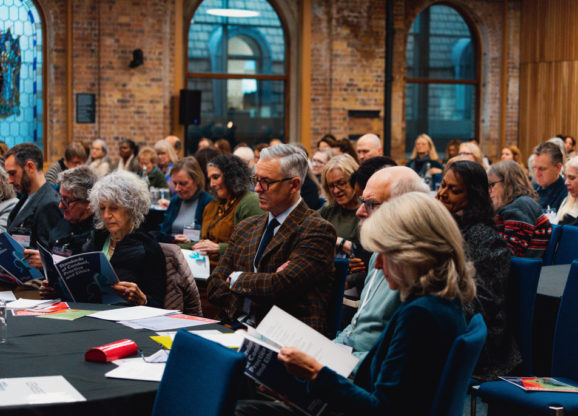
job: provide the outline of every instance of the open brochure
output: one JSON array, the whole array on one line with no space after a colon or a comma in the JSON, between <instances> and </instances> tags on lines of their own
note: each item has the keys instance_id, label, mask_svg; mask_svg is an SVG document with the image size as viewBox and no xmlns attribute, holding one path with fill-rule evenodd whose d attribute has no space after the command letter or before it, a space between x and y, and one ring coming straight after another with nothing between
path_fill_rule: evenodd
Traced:
<instances>
[{"instance_id":1,"label":"open brochure","mask_svg":"<svg viewBox=\"0 0 578 416\"><path fill-rule=\"evenodd\" d=\"M206 255L201 255L198 251L194 251L183 249L182 250L183 255L195 279L208 279L210 275L210 266L209 257Z\"/></svg>"},{"instance_id":2,"label":"open brochure","mask_svg":"<svg viewBox=\"0 0 578 416\"><path fill-rule=\"evenodd\" d=\"M6 282L12 284L22 285L28 281L35 279L41 279L42 275L39 271L30 266L23 255L25 249L7 233L4 232L0 234L0 265L5 273L0 274L0 281Z\"/></svg>"},{"instance_id":3,"label":"open brochure","mask_svg":"<svg viewBox=\"0 0 578 416\"><path fill-rule=\"evenodd\" d=\"M101 252L85 253L62 259L57 263L48 250L38 244L39 251L44 268L45 277L56 289L58 295L69 301L76 302L108 304L125 301L116 295L111 287L120 281L119 280L106 256Z\"/></svg>"},{"instance_id":4,"label":"open brochure","mask_svg":"<svg viewBox=\"0 0 578 416\"><path fill-rule=\"evenodd\" d=\"M284 365L278 360L277 356L282 346L293 346L312 356L323 365L330 368L342 376L347 377L358 363L358 359L316 331L279 308L274 306L257 328L249 330L244 336L243 342L239 350L247 356L247 364L245 370L245 374L270 389L288 398L293 405L309 415L315 416L320 414L326 406L324 402L310 395L305 381L291 375L286 370Z\"/></svg>"},{"instance_id":5,"label":"open brochure","mask_svg":"<svg viewBox=\"0 0 578 416\"><path fill-rule=\"evenodd\" d=\"M555 392L561 392L578 393L578 387L567 384L559 381L554 378L542 377L500 377L500 379L504 380L526 391Z\"/></svg>"}]
</instances>

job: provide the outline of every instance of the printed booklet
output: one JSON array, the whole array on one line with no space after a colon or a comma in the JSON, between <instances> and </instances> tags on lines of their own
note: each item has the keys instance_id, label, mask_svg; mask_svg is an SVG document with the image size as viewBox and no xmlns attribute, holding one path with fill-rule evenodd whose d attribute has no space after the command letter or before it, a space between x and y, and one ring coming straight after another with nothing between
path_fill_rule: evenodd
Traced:
<instances>
[{"instance_id":1,"label":"printed booklet","mask_svg":"<svg viewBox=\"0 0 578 416\"><path fill-rule=\"evenodd\" d=\"M12 284L22 285L28 281L35 279L41 279L42 275L39 271L30 266L23 255L25 249L6 232L0 233L0 266L3 270L4 273L0 273L0 281Z\"/></svg>"},{"instance_id":2,"label":"printed booklet","mask_svg":"<svg viewBox=\"0 0 578 416\"><path fill-rule=\"evenodd\" d=\"M502 379L526 391L556 392L561 392L578 393L578 387L567 384L557 380L555 378L541 377L499 377Z\"/></svg>"}]
</instances>

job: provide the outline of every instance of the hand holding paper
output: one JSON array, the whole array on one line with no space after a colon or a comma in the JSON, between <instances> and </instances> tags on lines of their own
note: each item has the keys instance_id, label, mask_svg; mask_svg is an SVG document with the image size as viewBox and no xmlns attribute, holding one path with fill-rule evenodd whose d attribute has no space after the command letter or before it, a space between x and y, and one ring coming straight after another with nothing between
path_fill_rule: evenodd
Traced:
<instances>
[{"instance_id":1,"label":"hand holding paper","mask_svg":"<svg viewBox=\"0 0 578 416\"><path fill-rule=\"evenodd\" d=\"M283 347L278 355L278 359L285 364L285 366L290 374L302 379L311 381L314 380L319 372L323 367L319 362L309 355L308 355L296 348L292 347Z\"/></svg>"}]
</instances>

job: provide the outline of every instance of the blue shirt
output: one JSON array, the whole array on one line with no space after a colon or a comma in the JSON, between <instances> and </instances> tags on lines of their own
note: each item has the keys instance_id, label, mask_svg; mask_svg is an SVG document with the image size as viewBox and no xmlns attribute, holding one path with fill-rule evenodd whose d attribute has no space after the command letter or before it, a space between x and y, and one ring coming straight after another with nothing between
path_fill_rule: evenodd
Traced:
<instances>
[{"instance_id":1,"label":"blue shirt","mask_svg":"<svg viewBox=\"0 0 578 416\"><path fill-rule=\"evenodd\" d=\"M549 205L549 207L558 211L563 201L568 194L568 190L565 185L565 181L563 177L559 176L555 182L544 188L536 184L532 185L538 194L539 199L539 203L542 209L547 209Z\"/></svg>"}]
</instances>

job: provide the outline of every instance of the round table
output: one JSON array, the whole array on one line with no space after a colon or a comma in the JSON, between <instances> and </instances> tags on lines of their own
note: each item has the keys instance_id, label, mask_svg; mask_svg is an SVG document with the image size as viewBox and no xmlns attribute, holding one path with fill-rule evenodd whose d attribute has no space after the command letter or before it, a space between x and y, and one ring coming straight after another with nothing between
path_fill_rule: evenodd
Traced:
<instances>
[{"instance_id":1,"label":"round table","mask_svg":"<svg viewBox=\"0 0 578 416\"><path fill-rule=\"evenodd\" d=\"M30 406L0 407L0 415L14 414L23 415L79 415L83 416L96 415L146 415L151 414L158 386L158 382L149 382L106 378L104 374L118 367L114 364L84 361L84 355L87 349L107 344L123 339L132 339L147 356L159 350L160 346L149 337L156 333L144 329L136 330L113 322L87 317L71 321L38 318L34 316L13 316L9 311L8 322L8 341L0 346L0 378L47 376L61 375L86 398L86 402L66 403ZM71 309L102 310L117 308L114 306L93 304L69 303ZM216 324L202 326L202 330L217 329L222 332L230 332L225 328Z\"/></svg>"}]
</instances>

